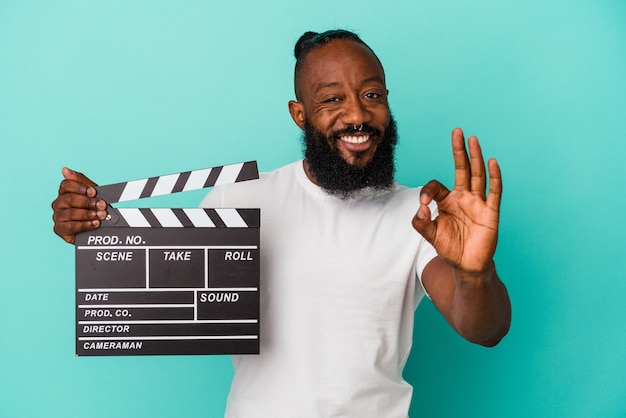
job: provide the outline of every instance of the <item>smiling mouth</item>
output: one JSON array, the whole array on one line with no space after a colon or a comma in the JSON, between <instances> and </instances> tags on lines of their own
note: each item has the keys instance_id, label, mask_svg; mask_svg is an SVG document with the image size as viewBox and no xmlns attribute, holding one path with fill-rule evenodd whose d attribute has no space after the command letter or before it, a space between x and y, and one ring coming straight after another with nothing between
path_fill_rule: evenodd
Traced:
<instances>
[{"instance_id":1,"label":"smiling mouth","mask_svg":"<svg viewBox=\"0 0 626 418\"><path fill-rule=\"evenodd\" d=\"M370 139L370 135L361 135L355 136L343 135L345 136L340 136L340 140L350 143L355 144L361 144L366 142Z\"/></svg>"}]
</instances>

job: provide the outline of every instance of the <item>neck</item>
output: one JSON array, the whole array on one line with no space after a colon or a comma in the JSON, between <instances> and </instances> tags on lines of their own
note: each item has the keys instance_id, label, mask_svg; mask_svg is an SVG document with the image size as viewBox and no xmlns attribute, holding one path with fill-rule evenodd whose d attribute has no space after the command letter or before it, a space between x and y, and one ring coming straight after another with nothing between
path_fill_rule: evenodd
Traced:
<instances>
[{"instance_id":1,"label":"neck","mask_svg":"<svg viewBox=\"0 0 626 418\"><path fill-rule=\"evenodd\" d=\"M310 171L308 162L305 157L305 159L303 159L303 167L306 175L309 180L314 184L318 186L319 186L319 184L313 175Z\"/></svg>"}]
</instances>

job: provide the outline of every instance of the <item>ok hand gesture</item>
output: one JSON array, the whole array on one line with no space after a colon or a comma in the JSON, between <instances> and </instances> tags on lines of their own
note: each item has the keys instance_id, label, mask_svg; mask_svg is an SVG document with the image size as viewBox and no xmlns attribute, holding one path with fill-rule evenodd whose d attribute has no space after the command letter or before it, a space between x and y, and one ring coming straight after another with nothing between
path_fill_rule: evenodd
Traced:
<instances>
[{"instance_id":1,"label":"ok hand gesture","mask_svg":"<svg viewBox=\"0 0 626 418\"><path fill-rule=\"evenodd\" d=\"M452 133L452 145L455 168L455 182L453 190L449 190L438 181L432 180L423 187L420 197L420 206L412 222L415 229L421 234L434 246L440 257L454 268L470 274L480 274L491 266L497 243L500 204L502 189L502 183L500 169L495 159L488 160L489 184L489 192L486 196L486 171L481 149L477 138L473 136L468 139L469 158L465 146L465 142L462 130L457 128ZM431 211L427 205L433 200L437 201L439 216L431 221Z\"/></svg>"}]
</instances>

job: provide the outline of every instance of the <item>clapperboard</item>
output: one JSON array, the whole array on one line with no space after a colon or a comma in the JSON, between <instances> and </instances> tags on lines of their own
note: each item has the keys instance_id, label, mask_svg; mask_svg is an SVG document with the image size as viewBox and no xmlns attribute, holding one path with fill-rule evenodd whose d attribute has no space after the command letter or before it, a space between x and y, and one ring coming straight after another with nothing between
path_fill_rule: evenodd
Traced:
<instances>
[{"instance_id":1,"label":"clapperboard","mask_svg":"<svg viewBox=\"0 0 626 418\"><path fill-rule=\"evenodd\" d=\"M97 196L108 202L108 216L97 230L81 233L76 236L76 353L80 356L205 354L259 354L259 257L260 209L204 208L171 209L167 208L113 208L109 204L197 189L259 178L256 162L252 161L96 187Z\"/></svg>"}]
</instances>

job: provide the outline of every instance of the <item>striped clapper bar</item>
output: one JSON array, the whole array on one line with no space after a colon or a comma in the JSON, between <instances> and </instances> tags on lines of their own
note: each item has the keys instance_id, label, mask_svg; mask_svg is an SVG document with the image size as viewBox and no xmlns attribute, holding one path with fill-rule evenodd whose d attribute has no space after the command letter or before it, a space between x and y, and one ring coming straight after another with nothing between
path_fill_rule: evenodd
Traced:
<instances>
[{"instance_id":1,"label":"striped clapper bar","mask_svg":"<svg viewBox=\"0 0 626 418\"><path fill-rule=\"evenodd\" d=\"M256 162L252 161L97 187L97 195L109 203L108 216L97 230L79 234L76 239L76 354L81 356L208 354L259 354L259 255L260 209L202 208L169 209L165 208L113 208L109 204L259 178Z\"/></svg>"}]
</instances>

